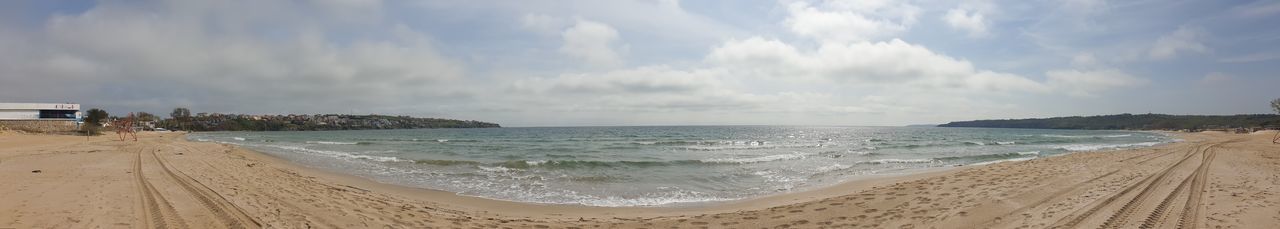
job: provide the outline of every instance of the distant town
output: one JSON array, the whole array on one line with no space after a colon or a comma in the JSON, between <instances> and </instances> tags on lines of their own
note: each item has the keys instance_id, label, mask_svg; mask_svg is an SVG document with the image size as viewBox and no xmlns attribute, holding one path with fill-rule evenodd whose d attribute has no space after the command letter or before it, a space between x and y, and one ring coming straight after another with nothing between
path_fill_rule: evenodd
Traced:
<instances>
[{"instance_id":1,"label":"distant town","mask_svg":"<svg viewBox=\"0 0 1280 229\"><path fill-rule=\"evenodd\" d=\"M194 113L186 108L176 108L166 117L145 112L125 112L109 113L105 109L93 108L81 112L81 104L69 103L0 103L0 131L10 130L41 133L74 133L97 134L104 130L118 130L121 125L129 125L133 130L156 131L172 130L177 131L302 131L392 129L453 128L499 128L499 124L480 121L381 115L322 114L302 115L297 114L277 115L230 114L214 113Z\"/></svg>"},{"instance_id":2,"label":"distant town","mask_svg":"<svg viewBox=\"0 0 1280 229\"><path fill-rule=\"evenodd\" d=\"M137 116L139 127L145 130L178 130L201 131L303 131L338 130L395 129L443 128L498 128L499 124L470 120L462 120L431 118L421 118L405 116L329 114L301 115L292 114L284 115L258 115L238 114L198 113L193 116L179 116L162 119L150 114L141 113Z\"/></svg>"}]
</instances>

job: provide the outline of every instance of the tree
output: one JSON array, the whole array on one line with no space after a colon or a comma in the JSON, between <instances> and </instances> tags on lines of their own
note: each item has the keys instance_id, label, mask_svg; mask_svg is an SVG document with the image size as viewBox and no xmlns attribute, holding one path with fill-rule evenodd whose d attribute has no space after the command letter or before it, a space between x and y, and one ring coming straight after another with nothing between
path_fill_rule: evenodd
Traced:
<instances>
[{"instance_id":1,"label":"tree","mask_svg":"<svg viewBox=\"0 0 1280 229\"><path fill-rule=\"evenodd\" d=\"M1280 98L1276 98L1278 99L1272 100L1270 104L1273 109L1274 110L1278 113L1280 113Z\"/></svg>"},{"instance_id":2,"label":"tree","mask_svg":"<svg viewBox=\"0 0 1280 229\"><path fill-rule=\"evenodd\" d=\"M136 117L138 121L154 121L158 119L155 115L145 112L136 112Z\"/></svg>"},{"instance_id":3,"label":"tree","mask_svg":"<svg viewBox=\"0 0 1280 229\"><path fill-rule=\"evenodd\" d=\"M110 115L106 111L98 108L88 109L85 119L86 122L92 124L99 125Z\"/></svg>"},{"instance_id":4,"label":"tree","mask_svg":"<svg viewBox=\"0 0 1280 229\"><path fill-rule=\"evenodd\" d=\"M191 114L190 109L178 107L180 108L175 108L170 114L171 117L175 119L181 119L186 118L191 116Z\"/></svg>"},{"instance_id":5,"label":"tree","mask_svg":"<svg viewBox=\"0 0 1280 229\"><path fill-rule=\"evenodd\" d=\"M105 110L94 108L88 110L84 119L86 123L83 127L87 134L94 135L98 134L98 130L104 120L110 116Z\"/></svg>"},{"instance_id":6,"label":"tree","mask_svg":"<svg viewBox=\"0 0 1280 229\"><path fill-rule=\"evenodd\" d=\"M191 114L190 110L186 108L179 107L174 109L169 115L176 121L178 126L185 126L186 121L190 118Z\"/></svg>"},{"instance_id":7,"label":"tree","mask_svg":"<svg viewBox=\"0 0 1280 229\"><path fill-rule=\"evenodd\" d=\"M1270 106L1278 113L1280 113L1280 98L1271 101ZM1273 138L1273 144L1280 144L1280 131L1278 131L1276 135Z\"/></svg>"}]
</instances>

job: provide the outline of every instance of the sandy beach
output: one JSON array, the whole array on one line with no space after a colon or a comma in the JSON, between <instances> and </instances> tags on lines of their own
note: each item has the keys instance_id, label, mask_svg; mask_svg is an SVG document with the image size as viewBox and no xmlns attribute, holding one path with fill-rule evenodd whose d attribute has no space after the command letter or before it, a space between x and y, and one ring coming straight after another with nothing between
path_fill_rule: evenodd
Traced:
<instances>
[{"instance_id":1,"label":"sandy beach","mask_svg":"<svg viewBox=\"0 0 1280 229\"><path fill-rule=\"evenodd\" d=\"M699 207L628 207L616 208L529 204L460 196L451 193L381 184L360 178L306 168L252 151L215 143L186 141L180 133L142 133L138 142L116 140L114 136L87 137L6 133L0 135L0 189L0 228L385 228L932 228L1270 228L1280 223L1280 146L1269 143L1273 133L1235 134L1208 132L1178 135L1186 141L1133 150L1085 152L1033 160L943 169L902 176L866 178L816 190Z\"/></svg>"}]
</instances>

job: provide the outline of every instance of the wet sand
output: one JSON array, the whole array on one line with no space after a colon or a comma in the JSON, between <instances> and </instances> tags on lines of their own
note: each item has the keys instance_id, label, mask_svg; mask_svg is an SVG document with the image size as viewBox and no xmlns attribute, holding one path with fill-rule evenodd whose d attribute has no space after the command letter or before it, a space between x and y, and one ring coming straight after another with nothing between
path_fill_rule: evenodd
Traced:
<instances>
[{"instance_id":1,"label":"wet sand","mask_svg":"<svg viewBox=\"0 0 1280 229\"><path fill-rule=\"evenodd\" d=\"M617 208L531 204L459 196L452 193L382 184L359 178L303 167L258 153L222 144L184 141L181 134L142 133L138 142L115 140L114 136L86 137L0 133L0 184L0 228L260 228L384 228L666 228L1051 228L1104 227L1127 228L1270 228L1280 222L1280 146L1269 143L1273 132L1250 134L1200 133L1179 135L1187 141L1142 149L1077 153L1033 160L937 170L904 176L871 177L816 190L699 207L631 207Z\"/></svg>"}]
</instances>

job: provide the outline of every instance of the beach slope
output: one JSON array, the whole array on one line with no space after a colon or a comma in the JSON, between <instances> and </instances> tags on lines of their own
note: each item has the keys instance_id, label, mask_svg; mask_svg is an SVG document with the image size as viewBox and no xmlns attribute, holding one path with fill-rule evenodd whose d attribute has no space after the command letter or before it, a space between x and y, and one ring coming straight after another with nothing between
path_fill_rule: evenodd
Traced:
<instances>
[{"instance_id":1,"label":"beach slope","mask_svg":"<svg viewBox=\"0 0 1280 229\"><path fill-rule=\"evenodd\" d=\"M445 227L452 228L565 228L569 227L678 228L1047 228L1107 227L1124 228L1264 228L1280 224L1280 145L1270 144L1271 133L1253 134L1200 133L1179 135L1186 141L1141 149L1089 152L1025 161L965 167L914 175L856 181L817 190L703 207L637 207L615 208L526 204L454 195L450 193L381 184L364 179L305 168L254 152L222 144L185 141L182 134L143 133L138 142L114 140L113 136L85 137L0 133L0 203L0 228L258 228L262 227L299 228Z\"/></svg>"}]
</instances>

